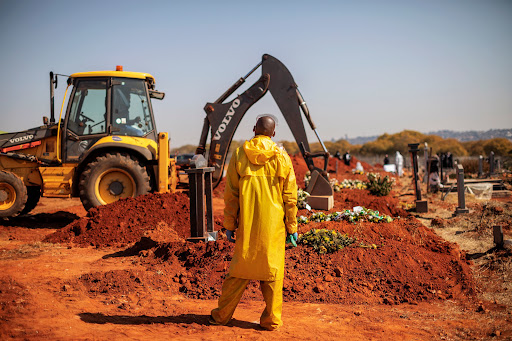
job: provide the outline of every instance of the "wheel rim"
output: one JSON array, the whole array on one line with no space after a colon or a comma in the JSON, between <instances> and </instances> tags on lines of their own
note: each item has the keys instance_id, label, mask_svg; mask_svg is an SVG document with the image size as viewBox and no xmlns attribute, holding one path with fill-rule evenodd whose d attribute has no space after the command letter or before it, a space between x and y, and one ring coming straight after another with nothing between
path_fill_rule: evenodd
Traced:
<instances>
[{"instance_id":1,"label":"wheel rim","mask_svg":"<svg viewBox=\"0 0 512 341\"><path fill-rule=\"evenodd\" d=\"M135 197L136 187L135 182L132 176L124 170L118 169L109 169L101 174L98 178L95 185L95 192L96 196L102 205L108 204L116 201L122 198L131 197Z\"/></svg>"},{"instance_id":2,"label":"wheel rim","mask_svg":"<svg viewBox=\"0 0 512 341\"><path fill-rule=\"evenodd\" d=\"M13 206L16 200L16 192L14 188L14 187L7 183L0 183L0 210L7 210Z\"/></svg>"}]
</instances>

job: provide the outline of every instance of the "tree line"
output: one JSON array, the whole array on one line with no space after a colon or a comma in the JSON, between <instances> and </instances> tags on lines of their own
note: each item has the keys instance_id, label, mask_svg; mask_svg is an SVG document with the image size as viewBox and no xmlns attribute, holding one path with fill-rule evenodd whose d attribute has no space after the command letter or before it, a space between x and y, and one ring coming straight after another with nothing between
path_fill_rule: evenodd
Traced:
<instances>
[{"instance_id":1,"label":"tree line","mask_svg":"<svg viewBox=\"0 0 512 341\"><path fill-rule=\"evenodd\" d=\"M351 145L348 141L341 139L333 142L328 140L324 144L331 155L333 155L338 151L342 154L349 150L351 154L364 155L393 155L396 151L400 151L404 156L409 152L408 144L415 143L420 143L421 149L426 141L430 150L431 147L433 154L450 153L456 156L469 156L488 155L492 150L496 156L512 157L512 142L505 138L496 138L484 140L461 142L452 138L445 139L436 135L427 135L416 131L406 130L398 133L381 135L376 140L359 145ZM288 141L279 141L291 156L300 152L297 143ZM186 145L171 150L171 155L178 153L182 154L187 153L194 153L197 145ZM323 150L319 142L315 142L310 145L312 152L317 152ZM232 141L229 154L244 143L244 141Z\"/></svg>"}]
</instances>

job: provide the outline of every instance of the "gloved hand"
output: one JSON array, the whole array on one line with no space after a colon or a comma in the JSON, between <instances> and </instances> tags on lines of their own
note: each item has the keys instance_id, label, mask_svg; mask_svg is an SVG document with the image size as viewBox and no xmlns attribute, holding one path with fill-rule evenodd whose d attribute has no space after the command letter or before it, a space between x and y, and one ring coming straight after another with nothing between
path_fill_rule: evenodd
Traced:
<instances>
[{"instance_id":1,"label":"gloved hand","mask_svg":"<svg viewBox=\"0 0 512 341\"><path fill-rule=\"evenodd\" d=\"M291 243L295 248L297 245L298 235L297 231L296 233L290 234L287 235L286 243Z\"/></svg>"},{"instance_id":2,"label":"gloved hand","mask_svg":"<svg viewBox=\"0 0 512 341\"><path fill-rule=\"evenodd\" d=\"M226 229L225 234L226 232L226 236L228 240L229 241L233 243L236 241L233 238L235 234L235 231L233 231Z\"/></svg>"}]
</instances>

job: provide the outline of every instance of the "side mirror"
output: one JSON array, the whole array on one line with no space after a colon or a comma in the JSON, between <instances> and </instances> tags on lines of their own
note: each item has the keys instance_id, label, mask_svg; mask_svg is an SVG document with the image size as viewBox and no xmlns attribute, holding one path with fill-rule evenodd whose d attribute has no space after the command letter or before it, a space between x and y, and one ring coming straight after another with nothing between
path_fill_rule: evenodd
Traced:
<instances>
[{"instance_id":1,"label":"side mirror","mask_svg":"<svg viewBox=\"0 0 512 341\"><path fill-rule=\"evenodd\" d=\"M49 120L48 117L44 116L43 117L43 123L44 125L48 125L49 124Z\"/></svg>"},{"instance_id":2,"label":"side mirror","mask_svg":"<svg viewBox=\"0 0 512 341\"><path fill-rule=\"evenodd\" d=\"M161 100L165 97L165 94L166 93L153 90L149 90L150 99L151 98L153 98Z\"/></svg>"}]
</instances>

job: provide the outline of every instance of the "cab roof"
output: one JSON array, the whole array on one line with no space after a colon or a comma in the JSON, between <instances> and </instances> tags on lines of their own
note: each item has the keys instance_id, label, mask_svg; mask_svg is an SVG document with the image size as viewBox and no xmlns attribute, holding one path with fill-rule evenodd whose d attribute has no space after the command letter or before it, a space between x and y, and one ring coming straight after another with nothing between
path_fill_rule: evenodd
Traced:
<instances>
[{"instance_id":1,"label":"cab roof","mask_svg":"<svg viewBox=\"0 0 512 341\"><path fill-rule=\"evenodd\" d=\"M76 78L97 77L121 77L125 78L146 79L150 79L154 84L155 80L154 77L148 73L135 72L127 71L115 71L109 70L107 71L100 71L80 72L72 74L70 77L74 79Z\"/></svg>"}]
</instances>

